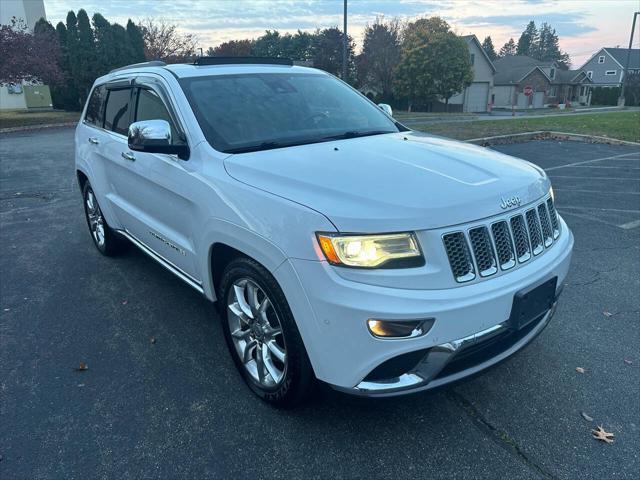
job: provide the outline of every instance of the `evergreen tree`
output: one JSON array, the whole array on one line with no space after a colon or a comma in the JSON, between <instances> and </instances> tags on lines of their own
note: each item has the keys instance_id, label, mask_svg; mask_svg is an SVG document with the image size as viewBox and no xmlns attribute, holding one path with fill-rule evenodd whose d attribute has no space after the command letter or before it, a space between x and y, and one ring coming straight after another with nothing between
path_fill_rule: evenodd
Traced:
<instances>
[{"instance_id":1,"label":"evergreen tree","mask_svg":"<svg viewBox=\"0 0 640 480\"><path fill-rule=\"evenodd\" d=\"M40 18L34 26L34 35L54 35L56 31L52 24L43 18Z\"/></svg>"},{"instance_id":2,"label":"evergreen tree","mask_svg":"<svg viewBox=\"0 0 640 480\"><path fill-rule=\"evenodd\" d=\"M539 38L535 58L544 61L555 61L562 67L568 69L570 64L569 55L560 49L558 36L555 30L548 23L542 23L540 30Z\"/></svg>"},{"instance_id":3,"label":"evergreen tree","mask_svg":"<svg viewBox=\"0 0 640 480\"><path fill-rule=\"evenodd\" d=\"M124 27L117 23L111 24L111 33L112 47L114 50L114 62L113 68L121 67L132 63L130 60L129 51L127 47L127 33Z\"/></svg>"},{"instance_id":4,"label":"evergreen tree","mask_svg":"<svg viewBox=\"0 0 640 480\"><path fill-rule=\"evenodd\" d=\"M113 40L113 34L111 25L100 13L95 13L92 18L93 23L97 63L98 66L97 71L98 74L103 74L116 67L117 61L117 48Z\"/></svg>"},{"instance_id":5,"label":"evergreen tree","mask_svg":"<svg viewBox=\"0 0 640 480\"><path fill-rule=\"evenodd\" d=\"M80 56L79 49L79 41L77 17L73 11L69 11L66 18L66 45L69 64L69 71L68 82L74 87L70 92L75 96L72 102L74 111L82 108L80 84L78 81L81 75L81 66L77 60Z\"/></svg>"},{"instance_id":6,"label":"evergreen tree","mask_svg":"<svg viewBox=\"0 0 640 480\"><path fill-rule=\"evenodd\" d=\"M63 74L63 80L61 85L51 87L52 99L55 108L69 110L77 109L76 101L77 95L75 88L71 79L71 74L67 42L67 30L64 22L59 22L56 26L56 32L58 41L60 48L59 64Z\"/></svg>"},{"instance_id":7,"label":"evergreen tree","mask_svg":"<svg viewBox=\"0 0 640 480\"><path fill-rule=\"evenodd\" d=\"M485 52L491 61L495 61L498 56L495 50L492 40L490 36L487 36L482 43L482 47Z\"/></svg>"},{"instance_id":8,"label":"evergreen tree","mask_svg":"<svg viewBox=\"0 0 640 480\"><path fill-rule=\"evenodd\" d=\"M127 45L129 49L129 63L136 63L145 61L144 42L140 28L129 19L126 26L127 41Z\"/></svg>"},{"instance_id":9,"label":"evergreen tree","mask_svg":"<svg viewBox=\"0 0 640 480\"><path fill-rule=\"evenodd\" d=\"M517 49L516 45L513 38L510 38L508 42L506 42L500 50L499 55L499 57L504 57L510 55L516 55Z\"/></svg>"},{"instance_id":10,"label":"evergreen tree","mask_svg":"<svg viewBox=\"0 0 640 480\"><path fill-rule=\"evenodd\" d=\"M77 14L78 46L77 54L74 61L78 66L77 73L78 77L76 79L81 103L84 104L93 83L97 75L96 57L94 36L88 16L84 9L80 9Z\"/></svg>"},{"instance_id":11,"label":"evergreen tree","mask_svg":"<svg viewBox=\"0 0 640 480\"><path fill-rule=\"evenodd\" d=\"M516 51L518 55L524 55L531 56L535 58L538 48L539 39L540 37L534 21L530 21L521 35L518 41Z\"/></svg>"}]
</instances>

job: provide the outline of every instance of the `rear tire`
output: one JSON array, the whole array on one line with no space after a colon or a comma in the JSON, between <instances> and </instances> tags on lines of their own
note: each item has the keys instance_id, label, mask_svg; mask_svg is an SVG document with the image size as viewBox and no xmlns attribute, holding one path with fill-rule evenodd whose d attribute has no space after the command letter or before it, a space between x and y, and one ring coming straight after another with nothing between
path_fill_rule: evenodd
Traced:
<instances>
[{"instance_id":1,"label":"rear tire","mask_svg":"<svg viewBox=\"0 0 640 480\"><path fill-rule=\"evenodd\" d=\"M101 210L94 192L89 182L87 180L83 187L83 201L86 219L93 242L99 252L106 256L111 256L115 255L123 250L125 243L124 239L109 226Z\"/></svg>"},{"instance_id":2,"label":"rear tire","mask_svg":"<svg viewBox=\"0 0 640 480\"><path fill-rule=\"evenodd\" d=\"M228 264L221 278L218 301L224 335L232 357L243 378L252 391L266 402L279 407L290 408L304 402L310 395L315 385L315 377L301 337L285 296L275 279L262 265L247 257L239 257Z\"/></svg>"}]
</instances>

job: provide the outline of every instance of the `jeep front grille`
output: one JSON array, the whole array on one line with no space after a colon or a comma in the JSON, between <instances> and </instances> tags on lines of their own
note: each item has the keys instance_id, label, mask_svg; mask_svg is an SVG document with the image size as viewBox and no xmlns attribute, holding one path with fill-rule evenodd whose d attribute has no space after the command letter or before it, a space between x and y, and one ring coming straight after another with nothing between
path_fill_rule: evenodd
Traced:
<instances>
[{"instance_id":1,"label":"jeep front grille","mask_svg":"<svg viewBox=\"0 0 640 480\"><path fill-rule=\"evenodd\" d=\"M482 277L487 277L495 274L500 270L504 271L526 262L551 247L560 234L560 225L552 199L548 199L513 216L495 221L488 225L473 225L463 231L452 232L443 235L443 242L455 281L462 283L476 279L476 272Z\"/></svg>"}]
</instances>

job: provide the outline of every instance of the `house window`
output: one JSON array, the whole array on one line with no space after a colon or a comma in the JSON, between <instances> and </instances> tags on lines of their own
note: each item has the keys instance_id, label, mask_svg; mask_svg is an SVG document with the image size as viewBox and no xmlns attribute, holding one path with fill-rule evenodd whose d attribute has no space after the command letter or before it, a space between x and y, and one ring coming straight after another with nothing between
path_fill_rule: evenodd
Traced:
<instances>
[{"instance_id":1,"label":"house window","mask_svg":"<svg viewBox=\"0 0 640 480\"><path fill-rule=\"evenodd\" d=\"M617 74L617 70L607 70L606 72L605 70L605 75L608 76L616 75Z\"/></svg>"},{"instance_id":2,"label":"house window","mask_svg":"<svg viewBox=\"0 0 640 480\"><path fill-rule=\"evenodd\" d=\"M470 61L471 65L474 65L475 56L476 55L472 53L471 55L470 53Z\"/></svg>"},{"instance_id":3,"label":"house window","mask_svg":"<svg viewBox=\"0 0 640 480\"><path fill-rule=\"evenodd\" d=\"M593 71L587 71L587 77L590 79L592 79L593 75Z\"/></svg>"},{"instance_id":4,"label":"house window","mask_svg":"<svg viewBox=\"0 0 640 480\"><path fill-rule=\"evenodd\" d=\"M605 56L599 56L598 59L598 64L603 64L605 61Z\"/></svg>"},{"instance_id":5,"label":"house window","mask_svg":"<svg viewBox=\"0 0 640 480\"><path fill-rule=\"evenodd\" d=\"M556 97L557 93L557 88L556 86L552 86L550 90L549 96L552 97Z\"/></svg>"},{"instance_id":6,"label":"house window","mask_svg":"<svg viewBox=\"0 0 640 480\"><path fill-rule=\"evenodd\" d=\"M555 79L555 75L556 71L555 68L551 68L550 71L550 79Z\"/></svg>"}]
</instances>

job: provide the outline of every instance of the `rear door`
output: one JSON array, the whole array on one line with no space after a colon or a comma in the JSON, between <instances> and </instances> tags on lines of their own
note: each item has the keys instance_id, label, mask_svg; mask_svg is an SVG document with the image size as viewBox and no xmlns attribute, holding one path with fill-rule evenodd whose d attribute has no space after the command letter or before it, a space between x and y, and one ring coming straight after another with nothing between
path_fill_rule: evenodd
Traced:
<instances>
[{"instance_id":1,"label":"rear door","mask_svg":"<svg viewBox=\"0 0 640 480\"><path fill-rule=\"evenodd\" d=\"M130 234L197 282L200 277L196 268L193 228L194 212L197 208L194 199L193 179L190 172L184 168L189 164L175 155L134 152L128 149L125 137L122 143L114 144L115 149L110 156L114 161L113 172L114 190L118 192L116 202L126 228ZM172 143L185 144L186 138L162 85L156 81L146 84L137 80L136 86L132 89L128 107L131 121L156 120L166 120L171 125ZM107 99L106 121L119 111L117 105L111 108Z\"/></svg>"}]
</instances>

